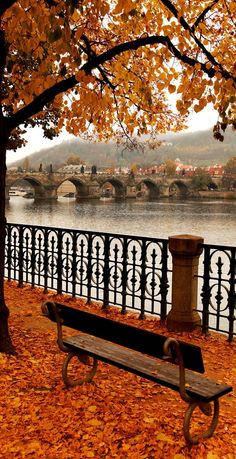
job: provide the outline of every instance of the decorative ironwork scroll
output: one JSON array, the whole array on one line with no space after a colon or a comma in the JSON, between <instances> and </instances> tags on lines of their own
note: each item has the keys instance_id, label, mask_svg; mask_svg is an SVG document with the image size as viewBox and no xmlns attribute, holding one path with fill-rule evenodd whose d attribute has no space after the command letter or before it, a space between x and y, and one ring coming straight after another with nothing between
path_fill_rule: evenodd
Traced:
<instances>
[{"instance_id":1,"label":"decorative ironwork scroll","mask_svg":"<svg viewBox=\"0 0 236 459\"><path fill-rule=\"evenodd\" d=\"M201 293L202 305L199 310L202 314L202 329L206 333L210 330L214 330L222 332L227 332L229 341L232 341L235 334L235 330L236 290L236 247L220 246L204 244L202 272L199 277L202 281Z\"/></svg>"}]
</instances>

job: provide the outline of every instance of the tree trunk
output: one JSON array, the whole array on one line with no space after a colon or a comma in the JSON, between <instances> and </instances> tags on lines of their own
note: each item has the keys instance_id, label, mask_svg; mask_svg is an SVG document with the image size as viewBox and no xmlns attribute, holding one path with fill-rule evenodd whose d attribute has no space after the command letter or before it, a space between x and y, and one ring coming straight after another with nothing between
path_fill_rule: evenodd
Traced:
<instances>
[{"instance_id":1,"label":"tree trunk","mask_svg":"<svg viewBox=\"0 0 236 459\"><path fill-rule=\"evenodd\" d=\"M4 122L4 118L0 115L0 352L4 352L10 354L14 354L16 353L14 348L9 334L8 321L9 314L9 310L5 303L4 290L4 279L5 245L6 217L5 219L5 190L6 168L6 152L7 140L6 127Z\"/></svg>"}]
</instances>

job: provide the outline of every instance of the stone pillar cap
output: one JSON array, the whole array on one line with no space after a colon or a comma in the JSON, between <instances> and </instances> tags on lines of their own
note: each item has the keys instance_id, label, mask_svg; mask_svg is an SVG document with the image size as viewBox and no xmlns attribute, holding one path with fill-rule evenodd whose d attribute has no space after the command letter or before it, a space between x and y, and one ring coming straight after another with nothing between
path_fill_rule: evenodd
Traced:
<instances>
[{"instance_id":1,"label":"stone pillar cap","mask_svg":"<svg viewBox=\"0 0 236 459\"><path fill-rule=\"evenodd\" d=\"M193 256L200 255L202 252L203 248L202 247L203 242L204 244L204 239L200 236L185 234L181 235L177 235L171 236L169 238L169 249L172 254L176 255Z\"/></svg>"}]
</instances>

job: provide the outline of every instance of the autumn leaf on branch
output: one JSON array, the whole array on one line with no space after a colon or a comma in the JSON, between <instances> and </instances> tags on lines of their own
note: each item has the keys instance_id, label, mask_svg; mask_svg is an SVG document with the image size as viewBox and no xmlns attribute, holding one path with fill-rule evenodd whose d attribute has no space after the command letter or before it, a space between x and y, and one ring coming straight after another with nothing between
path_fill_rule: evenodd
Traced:
<instances>
[{"instance_id":1,"label":"autumn leaf on branch","mask_svg":"<svg viewBox=\"0 0 236 459\"><path fill-rule=\"evenodd\" d=\"M210 102L219 113L219 123L235 125L235 63L233 59L235 40L232 21L235 11L234 1L224 5L218 1L191 2L188 7L185 3L163 0L156 2L145 1L141 3L136 1L96 2L91 7L91 2L35 1L23 0L22 2L10 1L0 10L4 64L2 71L2 105L6 124L11 132L23 123L27 126L33 123L42 127L46 133L51 129L51 135L57 135L64 126L74 135L93 135L99 139L108 138L116 134L139 135L148 134L151 129L159 133L183 128L187 115L191 110L200 111ZM177 104L177 113L170 109L167 95L176 91L181 97L181 104Z\"/></svg>"}]
</instances>

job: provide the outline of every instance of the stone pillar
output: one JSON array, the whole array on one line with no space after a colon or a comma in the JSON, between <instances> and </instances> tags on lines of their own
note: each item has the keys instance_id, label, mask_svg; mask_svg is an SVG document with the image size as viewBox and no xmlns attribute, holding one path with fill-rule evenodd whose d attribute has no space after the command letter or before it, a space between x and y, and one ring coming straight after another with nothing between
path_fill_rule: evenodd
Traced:
<instances>
[{"instance_id":1,"label":"stone pillar","mask_svg":"<svg viewBox=\"0 0 236 459\"><path fill-rule=\"evenodd\" d=\"M197 276L198 272L199 257L202 251L202 245L204 241L202 237L189 235L178 235L169 238L169 249L172 255L172 264L173 268L172 281L172 308L167 317L167 328L172 331L190 331L200 325L201 321L199 314L194 310L197 306L197 296L198 280Z\"/></svg>"},{"instance_id":2,"label":"stone pillar","mask_svg":"<svg viewBox=\"0 0 236 459\"><path fill-rule=\"evenodd\" d=\"M100 199L100 194L101 192L99 184L98 185L97 181L91 181L87 187L87 196L84 195L83 197L87 197L89 199Z\"/></svg>"},{"instance_id":3,"label":"stone pillar","mask_svg":"<svg viewBox=\"0 0 236 459\"><path fill-rule=\"evenodd\" d=\"M35 199L41 200L39 199L53 200L57 200L58 198L57 191L57 187L54 185L47 185L43 187L39 186L34 186L35 194Z\"/></svg>"}]
</instances>

